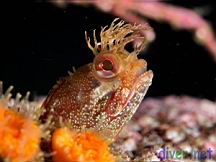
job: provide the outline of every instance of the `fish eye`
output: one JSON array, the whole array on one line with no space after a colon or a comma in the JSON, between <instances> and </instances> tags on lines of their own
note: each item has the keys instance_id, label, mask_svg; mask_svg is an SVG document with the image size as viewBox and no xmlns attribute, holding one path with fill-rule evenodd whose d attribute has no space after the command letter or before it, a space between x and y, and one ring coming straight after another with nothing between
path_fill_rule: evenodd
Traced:
<instances>
[{"instance_id":1,"label":"fish eye","mask_svg":"<svg viewBox=\"0 0 216 162\"><path fill-rule=\"evenodd\" d=\"M102 68L107 71L110 70L114 69L113 68L113 64L112 61L107 59L108 60L104 60L102 63Z\"/></svg>"},{"instance_id":2,"label":"fish eye","mask_svg":"<svg viewBox=\"0 0 216 162\"><path fill-rule=\"evenodd\" d=\"M119 70L118 64L119 64L118 58L117 57L112 55L113 54L99 54L99 55L95 57L93 64L96 75L101 78L104 79L112 78L116 76Z\"/></svg>"}]
</instances>

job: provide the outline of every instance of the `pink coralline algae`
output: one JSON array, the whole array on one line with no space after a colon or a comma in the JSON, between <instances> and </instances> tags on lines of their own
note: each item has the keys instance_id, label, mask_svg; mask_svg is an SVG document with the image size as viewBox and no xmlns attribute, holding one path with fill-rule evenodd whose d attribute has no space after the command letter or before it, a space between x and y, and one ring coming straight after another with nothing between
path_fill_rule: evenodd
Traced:
<instances>
[{"instance_id":1,"label":"pink coralline algae","mask_svg":"<svg viewBox=\"0 0 216 162\"><path fill-rule=\"evenodd\" d=\"M142 24L146 26L149 26L143 17L149 18L157 21L166 22L178 29L185 29L190 31L193 33L196 40L198 42L206 48L212 56L215 61L216 59L216 41L215 37L214 32L210 24L196 12L192 10L181 7L175 6L168 3L157 0L149 1L150 0L145 1L135 0L91 0L87 1L75 0L55 0L54 3L60 6L66 5L70 3L87 6L92 5L103 12L110 13L113 15L121 18L128 22L134 22L138 24ZM144 32L144 33L148 41L153 41L155 38L155 34L153 30L148 30Z\"/></svg>"}]
</instances>

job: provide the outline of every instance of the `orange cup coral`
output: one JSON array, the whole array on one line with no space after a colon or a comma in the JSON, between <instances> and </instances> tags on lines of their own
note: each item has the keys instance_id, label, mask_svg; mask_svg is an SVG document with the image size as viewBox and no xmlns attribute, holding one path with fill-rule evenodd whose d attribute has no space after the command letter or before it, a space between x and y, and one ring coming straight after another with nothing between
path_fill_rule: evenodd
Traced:
<instances>
[{"instance_id":1,"label":"orange cup coral","mask_svg":"<svg viewBox=\"0 0 216 162\"><path fill-rule=\"evenodd\" d=\"M87 131L87 132L80 133L76 133L66 128L58 128L60 129L56 129L52 137L52 148L54 152L54 154L53 158L54 162L64 161L65 162L75 162L73 161L80 162L114 162L114 158L110 152L109 151L108 146L108 142L104 141L103 139L96 135L92 132Z\"/></svg>"},{"instance_id":2,"label":"orange cup coral","mask_svg":"<svg viewBox=\"0 0 216 162\"><path fill-rule=\"evenodd\" d=\"M33 160L39 152L40 148L40 136L41 132L39 128L32 120L24 118L24 117L17 113L9 109L2 104L0 102L0 151L0 155L3 159L8 160L11 162L25 162Z\"/></svg>"}]
</instances>

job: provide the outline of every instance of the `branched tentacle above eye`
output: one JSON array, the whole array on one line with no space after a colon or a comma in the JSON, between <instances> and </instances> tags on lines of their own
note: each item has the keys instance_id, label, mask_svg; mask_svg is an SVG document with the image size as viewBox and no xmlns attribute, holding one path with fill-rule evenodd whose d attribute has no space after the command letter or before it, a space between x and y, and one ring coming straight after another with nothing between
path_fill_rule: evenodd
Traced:
<instances>
[{"instance_id":1,"label":"branched tentacle above eye","mask_svg":"<svg viewBox=\"0 0 216 162\"><path fill-rule=\"evenodd\" d=\"M142 50L143 50L147 42L143 33L144 30L150 30L145 27L141 25L138 25L134 24L135 25L127 24L122 20L118 22L116 22L120 19L116 18L109 27L109 29L107 25L101 29L100 36L101 42L98 42L96 38L95 30L94 29L93 36L94 42L94 46L93 48L90 42L90 38L87 36L87 32L85 32L86 41L88 46L93 52L94 56L95 55L99 53L108 51L112 51L115 53L123 52L129 54L129 52L125 50L125 45L131 42L137 41L134 48L134 51L131 52L137 54Z\"/></svg>"}]
</instances>

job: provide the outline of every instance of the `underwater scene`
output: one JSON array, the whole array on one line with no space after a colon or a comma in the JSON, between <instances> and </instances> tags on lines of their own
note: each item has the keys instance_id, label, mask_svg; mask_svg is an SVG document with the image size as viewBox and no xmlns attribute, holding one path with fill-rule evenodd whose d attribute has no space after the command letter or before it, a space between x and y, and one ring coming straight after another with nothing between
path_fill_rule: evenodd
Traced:
<instances>
[{"instance_id":1,"label":"underwater scene","mask_svg":"<svg viewBox=\"0 0 216 162\"><path fill-rule=\"evenodd\" d=\"M0 69L0 162L161 162L216 162L216 6L209 2L199 1L190 1L130 0L55 0L49 1L36 0L12 5L4 13L2 36L2 49Z\"/></svg>"}]
</instances>

